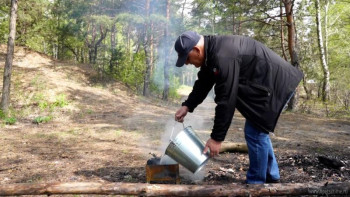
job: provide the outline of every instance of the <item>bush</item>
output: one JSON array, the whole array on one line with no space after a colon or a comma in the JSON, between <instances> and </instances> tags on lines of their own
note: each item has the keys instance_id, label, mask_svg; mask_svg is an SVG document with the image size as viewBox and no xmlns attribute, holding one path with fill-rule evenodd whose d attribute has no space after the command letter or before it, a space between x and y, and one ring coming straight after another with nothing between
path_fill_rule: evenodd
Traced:
<instances>
[{"instance_id":1,"label":"bush","mask_svg":"<svg viewBox=\"0 0 350 197\"><path fill-rule=\"evenodd\" d=\"M14 125L17 121L18 120L14 117L6 117L8 118L4 118L4 120L5 124L10 125Z\"/></svg>"},{"instance_id":2,"label":"bush","mask_svg":"<svg viewBox=\"0 0 350 197\"><path fill-rule=\"evenodd\" d=\"M6 115L1 109L0 111L0 119L4 119L6 116Z\"/></svg>"},{"instance_id":3,"label":"bush","mask_svg":"<svg viewBox=\"0 0 350 197\"><path fill-rule=\"evenodd\" d=\"M56 100L53 104L53 106L59 107L63 107L68 105L68 101L66 99L66 95L64 94L59 94L56 99Z\"/></svg>"},{"instance_id":4,"label":"bush","mask_svg":"<svg viewBox=\"0 0 350 197\"><path fill-rule=\"evenodd\" d=\"M36 117L32 122L35 124L45 123L49 122L52 118L51 116L38 116L40 117Z\"/></svg>"}]
</instances>

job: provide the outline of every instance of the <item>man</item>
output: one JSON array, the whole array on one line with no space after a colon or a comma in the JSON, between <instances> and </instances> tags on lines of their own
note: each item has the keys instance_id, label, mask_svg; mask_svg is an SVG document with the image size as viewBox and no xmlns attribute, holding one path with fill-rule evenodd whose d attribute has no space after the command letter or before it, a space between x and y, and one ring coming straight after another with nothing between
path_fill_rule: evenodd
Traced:
<instances>
[{"instance_id":1,"label":"man","mask_svg":"<svg viewBox=\"0 0 350 197\"><path fill-rule=\"evenodd\" d=\"M280 177L278 167L269 136L269 132L273 132L280 114L283 108L295 90L304 75L301 72L261 43L247 37L239 36L203 36L191 31L187 31L178 37L175 43L175 49L178 54L177 67L181 67L185 64L191 64L200 69L198 73L198 78L195 83L192 91L186 101L182 103L182 107L175 113L175 121L183 122L184 118L188 112L192 112L206 97L208 93L215 84L215 104L216 102L214 125L212 130L211 137L207 142L203 153L206 153L209 148L211 157L218 155L221 145L224 140L232 120L234 113L236 107L246 119L244 131L249 153L250 166L247 175L246 183L254 184L275 182L279 182Z\"/></svg>"}]
</instances>

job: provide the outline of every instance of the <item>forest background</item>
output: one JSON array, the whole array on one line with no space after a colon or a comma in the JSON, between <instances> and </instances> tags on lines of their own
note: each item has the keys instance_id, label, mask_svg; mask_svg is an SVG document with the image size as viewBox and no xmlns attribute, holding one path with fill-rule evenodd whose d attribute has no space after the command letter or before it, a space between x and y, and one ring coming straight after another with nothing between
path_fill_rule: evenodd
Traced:
<instances>
[{"instance_id":1,"label":"forest background","mask_svg":"<svg viewBox=\"0 0 350 197\"><path fill-rule=\"evenodd\" d=\"M173 48L174 41L183 31L194 30L203 35L241 35L251 37L263 43L279 54L293 65L299 67L305 75L298 91L300 96L296 98L290 108L301 112L333 117L350 117L350 36L350 1L345 0L184 0L27 0L18 2L16 38L15 44L47 55L55 59L87 64L94 68L98 73L98 82L107 83L111 80L121 81L136 93L165 100L172 100L179 97L177 89L193 85L198 70L191 67L174 68L177 55ZM11 6L11 0L0 0L0 44L7 44L9 33L9 25Z\"/></svg>"}]
</instances>

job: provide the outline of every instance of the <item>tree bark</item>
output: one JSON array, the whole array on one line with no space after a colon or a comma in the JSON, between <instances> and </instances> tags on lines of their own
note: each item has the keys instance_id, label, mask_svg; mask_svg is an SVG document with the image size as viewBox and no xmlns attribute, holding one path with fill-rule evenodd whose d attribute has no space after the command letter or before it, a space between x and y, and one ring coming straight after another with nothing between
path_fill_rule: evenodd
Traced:
<instances>
[{"instance_id":1,"label":"tree bark","mask_svg":"<svg viewBox=\"0 0 350 197\"><path fill-rule=\"evenodd\" d=\"M222 143L221 147L219 152L221 153L226 152L233 152L248 153L248 148L246 144L247 143Z\"/></svg>"},{"instance_id":2,"label":"tree bark","mask_svg":"<svg viewBox=\"0 0 350 197\"><path fill-rule=\"evenodd\" d=\"M149 21L150 17L150 0L146 0L145 10L146 14L146 20L144 26L144 40L143 44L144 48L146 62L146 68L145 70L144 81L143 96L147 96L146 97L150 96L150 92L149 87L150 83L151 65L151 58L150 39L150 33L151 33L149 29L150 27Z\"/></svg>"},{"instance_id":3,"label":"tree bark","mask_svg":"<svg viewBox=\"0 0 350 197\"><path fill-rule=\"evenodd\" d=\"M324 24L325 28L325 54L327 66L329 64L328 59L328 14L329 4L329 0L326 0L325 9L325 15L324 20L325 26Z\"/></svg>"},{"instance_id":4,"label":"tree bark","mask_svg":"<svg viewBox=\"0 0 350 197\"><path fill-rule=\"evenodd\" d=\"M280 2L280 16L281 24L280 31L281 39L281 43L282 53L285 60L288 61L285 51L284 38L284 24L283 15L282 2Z\"/></svg>"},{"instance_id":5,"label":"tree bark","mask_svg":"<svg viewBox=\"0 0 350 197\"><path fill-rule=\"evenodd\" d=\"M184 0L183 4L182 5L181 18L183 22L184 20L184 12L186 4L186 1L188 0Z\"/></svg>"},{"instance_id":6,"label":"tree bark","mask_svg":"<svg viewBox=\"0 0 350 197\"><path fill-rule=\"evenodd\" d=\"M112 26L111 33L111 56L109 68L110 72L113 73L114 71L114 67L117 67L117 57L116 40L116 25L115 22Z\"/></svg>"},{"instance_id":7,"label":"tree bark","mask_svg":"<svg viewBox=\"0 0 350 197\"><path fill-rule=\"evenodd\" d=\"M238 184L234 183L225 185L181 185L134 183L108 183L86 182L69 182L65 183L27 183L0 185L0 196L27 195L46 195L69 194L83 194L116 195L158 196L212 196L210 197L219 196L283 196L292 195L296 196L305 195L340 195L345 196L350 193L350 182L312 183L289 183L267 184L254 184L250 185L246 184Z\"/></svg>"},{"instance_id":8,"label":"tree bark","mask_svg":"<svg viewBox=\"0 0 350 197\"><path fill-rule=\"evenodd\" d=\"M282 0L283 4L284 3L287 20L288 32L288 47L291 60L291 64L295 67L299 68L299 61L297 53L295 46L296 42L295 35L295 29L293 17L293 8L294 0ZM292 111L297 109L297 102L299 93L297 88L295 93L290 100L288 106L288 110Z\"/></svg>"},{"instance_id":9,"label":"tree bark","mask_svg":"<svg viewBox=\"0 0 350 197\"><path fill-rule=\"evenodd\" d=\"M316 18L317 30L318 42L320 57L321 62L323 70L323 80L322 95L322 99L325 103L328 99L329 101L329 96L330 88L329 81L330 75L328 66L326 61L325 52L323 44L321 21L320 9L319 0L315 0L316 12Z\"/></svg>"},{"instance_id":10,"label":"tree bark","mask_svg":"<svg viewBox=\"0 0 350 197\"><path fill-rule=\"evenodd\" d=\"M7 51L6 59L3 78L3 86L1 104L1 109L5 115L8 113L8 109L10 102L10 91L11 83L12 67L13 61L14 49L16 33L16 22L17 16L18 0L11 0L10 26L9 29L10 32L8 40Z\"/></svg>"},{"instance_id":11,"label":"tree bark","mask_svg":"<svg viewBox=\"0 0 350 197\"><path fill-rule=\"evenodd\" d=\"M94 45L96 38L96 28L95 23L94 25L92 21L91 24L91 39L90 43L87 36L85 42L88 48L89 62L90 64L93 63ZM88 28L89 30L89 27Z\"/></svg>"},{"instance_id":12,"label":"tree bark","mask_svg":"<svg viewBox=\"0 0 350 197\"><path fill-rule=\"evenodd\" d=\"M310 100L312 95L311 91L307 86L306 78L306 74L304 74L302 81L303 79L303 86L304 90L306 93L306 100Z\"/></svg>"},{"instance_id":13,"label":"tree bark","mask_svg":"<svg viewBox=\"0 0 350 197\"><path fill-rule=\"evenodd\" d=\"M166 101L168 100L169 92L169 88L170 84L169 79L169 54L168 56L170 49L169 51L167 50L169 47L169 35L168 28L169 30L170 12L170 0L167 0L166 3L166 23L164 31L164 42L165 40L163 52L164 62L164 86L162 99Z\"/></svg>"},{"instance_id":14,"label":"tree bark","mask_svg":"<svg viewBox=\"0 0 350 197\"><path fill-rule=\"evenodd\" d=\"M236 27L235 14L236 13L232 12L232 31L233 35L236 35Z\"/></svg>"},{"instance_id":15,"label":"tree bark","mask_svg":"<svg viewBox=\"0 0 350 197\"><path fill-rule=\"evenodd\" d=\"M151 80L153 72L154 66L154 52L155 54L154 47L155 43L154 36L154 23L155 22L151 21L150 28L149 41L150 39L150 66L149 64L150 68L149 75L149 80Z\"/></svg>"},{"instance_id":16,"label":"tree bark","mask_svg":"<svg viewBox=\"0 0 350 197\"><path fill-rule=\"evenodd\" d=\"M93 45L94 49L93 63L95 64L96 63L98 48L103 40L105 39L108 32L108 29L105 30L105 32L103 32L103 28L101 24L100 26L100 37L98 41L97 39L97 42Z\"/></svg>"}]
</instances>

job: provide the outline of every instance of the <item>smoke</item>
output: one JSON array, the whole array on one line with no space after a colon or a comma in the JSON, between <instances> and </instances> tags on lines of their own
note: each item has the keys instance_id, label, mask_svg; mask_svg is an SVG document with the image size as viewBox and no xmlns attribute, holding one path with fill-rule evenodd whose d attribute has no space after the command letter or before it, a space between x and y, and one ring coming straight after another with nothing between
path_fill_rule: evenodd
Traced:
<instances>
[{"instance_id":1,"label":"smoke","mask_svg":"<svg viewBox=\"0 0 350 197\"><path fill-rule=\"evenodd\" d=\"M204 166L202 169L194 174L185 168L183 167L180 168L180 173L183 178L186 179L190 180L196 183L200 183L201 182L204 180L206 171L206 167Z\"/></svg>"},{"instance_id":2,"label":"smoke","mask_svg":"<svg viewBox=\"0 0 350 197\"><path fill-rule=\"evenodd\" d=\"M166 149L169 144L170 140L175 138L177 134L183 130L183 124L181 123L176 122L174 119L170 119L172 120L168 120L166 125L165 126L164 132L161 137L161 144L158 150L164 155Z\"/></svg>"}]
</instances>

